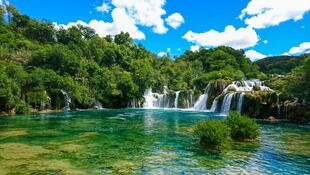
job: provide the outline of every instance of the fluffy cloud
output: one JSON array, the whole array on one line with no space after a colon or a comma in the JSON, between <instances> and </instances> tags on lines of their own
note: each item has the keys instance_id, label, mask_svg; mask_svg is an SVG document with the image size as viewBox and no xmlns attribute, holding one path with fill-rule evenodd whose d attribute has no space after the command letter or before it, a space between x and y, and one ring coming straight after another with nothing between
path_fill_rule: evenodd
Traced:
<instances>
[{"instance_id":1,"label":"fluffy cloud","mask_svg":"<svg viewBox=\"0 0 310 175\"><path fill-rule=\"evenodd\" d=\"M152 27L153 31L153 32L161 34L165 33L169 30L164 26L164 21L161 16L166 14L166 12L163 8L166 2L165 0L112 0L112 4L117 8L115 9L125 9L128 16L134 20L137 25L147 26L148 27Z\"/></svg>"},{"instance_id":2,"label":"fluffy cloud","mask_svg":"<svg viewBox=\"0 0 310 175\"><path fill-rule=\"evenodd\" d=\"M259 59L261 59L267 57L267 56L260 53L254 50L249 50L245 52L245 55L253 61L255 61Z\"/></svg>"},{"instance_id":3,"label":"fluffy cloud","mask_svg":"<svg viewBox=\"0 0 310 175\"><path fill-rule=\"evenodd\" d=\"M160 34L165 34L168 30L165 26L162 16L166 14L166 12L163 8L167 0L112 0L111 4L114 8L111 13L112 17L112 22L108 22L100 20L91 20L88 24L82 21L79 21L65 25L55 25L58 27L68 28L72 26L80 24L83 25L88 26L96 30L97 33L101 36L110 35L114 35L120 33L121 31L126 32L130 34L132 38L140 40L145 38L145 34L139 30L138 26L152 27L153 32ZM103 6L96 7L96 10L100 12L110 12L110 6L103 2ZM172 15L175 20L172 25L176 27L179 25L181 25L176 22L183 23L178 19L179 17L176 13Z\"/></svg>"},{"instance_id":4,"label":"fluffy cloud","mask_svg":"<svg viewBox=\"0 0 310 175\"><path fill-rule=\"evenodd\" d=\"M263 43L266 44L268 43L268 40L264 40Z\"/></svg>"},{"instance_id":5,"label":"fluffy cloud","mask_svg":"<svg viewBox=\"0 0 310 175\"><path fill-rule=\"evenodd\" d=\"M293 55L293 54L297 54L310 53L310 42L305 42L301 44L297 47L293 47L289 50L288 54Z\"/></svg>"},{"instance_id":6,"label":"fluffy cloud","mask_svg":"<svg viewBox=\"0 0 310 175\"><path fill-rule=\"evenodd\" d=\"M160 52L156 55L159 57L163 57L167 55L167 53L165 52Z\"/></svg>"},{"instance_id":7,"label":"fluffy cloud","mask_svg":"<svg viewBox=\"0 0 310 175\"><path fill-rule=\"evenodd\" d=\"M199 51L200 47L198 46L191 46L190 49L193 53L194 52Z\"/></svg>"},{"instance_id":8,"label":"fluffy cloud","mask_svg":"<svg viewBox=\"0 0 310 175\"><path fill-rule=\"evenodd\" d=\"M107 13L109 12L110 8L110 7L107 3L103 2L104 3L100 6L96 7L96 9L98 12Z\"/></svg>"},{"instance_id":9,"label":"fluffy cloud","mask_svg":"<svg viewBox=\"0 0 310 175\"><path fill-rule=\"evenodd\" d=\"M122 31L127 32L135 39L142 40L140 39L145 39L145 36L143 32L141 32L135 24L134 20L128 16L125 10L126 9L114 9L112 13L112 17L113 21L111 23L99 20L93 20L88 23L88 24L82 21L78 21L74 23L70 23L67 25L59 25L55 24L56 28L62 27L66 29L79 24L93 28L97 33L98 35L103 36L110 35L114 35L119 33Z\"/></svg>"},{"instance_id":10,"label":"fluffy cloud","mask_svg":"<svg viewBox=\"0 0 310 175\"><path fill-rule=\"evenodd\" d=\"M184 23L185 21L183 17L180 13L175 13L171 15L167 18L165 20L169 26L170 26L175 29L177 29L180 25Z\"/></svg>"},{"instance_id":11,"label":"fluffy cloud","mask_svg":"<svg viewBox=\"0 0 310 175\"><path fill-rule=\"evenodd\" d=\"M243 9L241 15L239 16L241 19L245 18L245 23L254 28L265 28L270 26L274 26L279 24L282 22L292 19L296 21L302 19L305 13L310 10L310 0L251 0L245 9Z\"/></svg>"},{"instance_id":12,"label":"fluffy cloud","mask_svg":"<svg viewBox=\"0 0 310 175\"><path fill-rule=\"evenodd\" d=\"M194 43L198 46L208 47L227 46L234 47L232 48L238 49L242 49L251 47L256 45L256 44L259 40L259 38L256 32L250 27L245 28L241 28L237 30L232 26L226 26L225 30L224 32L220 32L213 30L211 30L205 33L195 33L191 31L189 31L182 37L185 39L190 42Z\"/></svg>"}]
</instances>

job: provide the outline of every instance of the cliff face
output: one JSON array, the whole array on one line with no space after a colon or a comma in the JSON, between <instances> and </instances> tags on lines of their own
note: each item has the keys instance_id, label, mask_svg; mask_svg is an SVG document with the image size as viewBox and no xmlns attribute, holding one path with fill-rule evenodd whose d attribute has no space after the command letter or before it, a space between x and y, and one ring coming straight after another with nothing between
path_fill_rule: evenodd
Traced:
<instances>
[{"instance_id":1,"label":"cliff face","mask_svg":"<svg viewBox=\"0 0 310 175\"><path fill-rule=\"evenodd\" d=\"M280 114L278 110L277 100L277 96L276 92L272 91L251 91L253 92L248 92L245 94L243 108L243 113L251 117L255 118L264 119L270 117L268 116L273 116L277 118L281 118Z\"/></svg>"},{"instance_id":2,"label":"cliff face","mask_svg":"<svg viewBox=\"0 0 310 175\"><path fill-rule=\"evenodd\" d=\"M275 117L278 119L283 119L288 120L295 123L306 123L310 122L310 107L306 105L297 102L293 102L286 99L281 98L281 95L277 95L276 91L265 92L267 91L254 91L245 94L243 108L243 113L251 117L261 119L265 119L271 116Z\"/></svg>"}]
</instances>

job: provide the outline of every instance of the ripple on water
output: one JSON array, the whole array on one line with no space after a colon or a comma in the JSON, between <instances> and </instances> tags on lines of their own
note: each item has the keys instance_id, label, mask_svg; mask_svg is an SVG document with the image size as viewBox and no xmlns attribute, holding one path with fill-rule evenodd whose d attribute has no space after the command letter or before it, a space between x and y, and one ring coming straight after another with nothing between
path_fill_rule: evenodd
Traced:
<instances>
[{"instance_id":1,"label":"ripple on water","mask_svg":"<svg viewBox=\"0 0 310 175\"><path fill-rule=\"evenodd\" d=\"M261 124L262 132L258 141L250 143L232 142L224 149L220 151L215 151L200 147L196 139L191 136L191 126L198 121L207 118L219 118L210 113L187 111L165 110L142 110L127 109L123 110L79 111L9 118L0 118L0 171L13 174L29 174L33 173L50 174L128 174L132 173L141 174L274 174L310 174L310 127L303 125L281 124Z\"/></svg>"}]
</instances>

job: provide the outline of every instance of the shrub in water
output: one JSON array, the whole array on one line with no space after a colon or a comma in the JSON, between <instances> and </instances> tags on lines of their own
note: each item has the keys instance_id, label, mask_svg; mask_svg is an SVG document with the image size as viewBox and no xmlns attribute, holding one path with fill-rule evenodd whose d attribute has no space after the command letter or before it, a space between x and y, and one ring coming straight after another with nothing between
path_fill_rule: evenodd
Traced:
<instances>
[{"instance_id":1,"label":"shrub in water","mask_svg":"<svg viewBox=\"0 0 310 175\"><path fill-rule=\"evenodd\" d=\"M254 119L250 119L249 117L245 116L241 116L240 113L233 111L232 110L226 120L227 125L230 127L231 133L231 137L235 139L242 139L240 140L249 139L254 139L258 137L260 129Z\"/></svg>"},{"instance_id":2,"label":"shrub in water","mask_svg":"<svg viewBox=\"0 0 310 175\"><path fill-rule=\"evenodd\" d=\"M196 124L193 129L195 135L200 138L200 143L204 145L213 146L220 146L222 145L228 140L230 133L229 127L226 125L224 121L220 120L216 120L212 119L214 120L207 120L201 121Z\"/></svg>"},{"instance_id":3,"label":"shrub in water","mask_svg":"<svg viewBox=\"0 0 310 175\"><path fill-rule=\"evenodd\" d=\"M25 103L19 103L21 104L17 104L15 110L17 115L18 114L26 114L30 113L31 109L31 106L29 104Z\"/></svg>"}]
</instances>

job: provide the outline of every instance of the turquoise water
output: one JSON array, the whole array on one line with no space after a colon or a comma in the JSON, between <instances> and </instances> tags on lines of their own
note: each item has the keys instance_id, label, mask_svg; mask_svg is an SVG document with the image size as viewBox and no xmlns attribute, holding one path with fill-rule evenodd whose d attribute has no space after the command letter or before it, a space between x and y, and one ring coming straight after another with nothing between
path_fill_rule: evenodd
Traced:
<instances>
[{"instance_id":1,"label":"turquoise water","mask_svg":"<svg viewBox=\"0 0 310 175\"><path fill-rule=\"evenodd\" d=\"M223 119L211 113L204 113L187 111L163 110L123 109L125 110L75 111L69 112L26 116L4 117L0 118L0 174L230 174L238 174L242 173L255 174L310 174L310 125L278 124L268 124L260 123L262 130L261 135L257 142L250 143L232 142L219 152L199 146L197 139L191 136L190 127L200 120L208 118Z\"/></svg>"}]
</instances>

